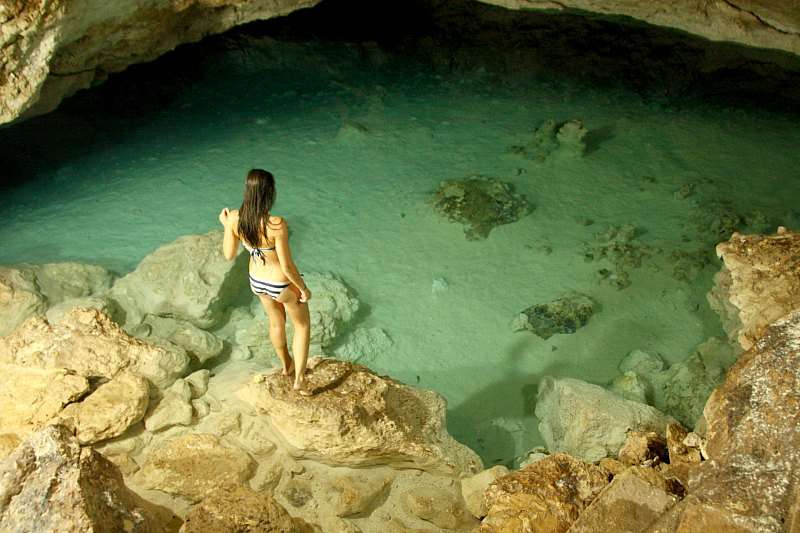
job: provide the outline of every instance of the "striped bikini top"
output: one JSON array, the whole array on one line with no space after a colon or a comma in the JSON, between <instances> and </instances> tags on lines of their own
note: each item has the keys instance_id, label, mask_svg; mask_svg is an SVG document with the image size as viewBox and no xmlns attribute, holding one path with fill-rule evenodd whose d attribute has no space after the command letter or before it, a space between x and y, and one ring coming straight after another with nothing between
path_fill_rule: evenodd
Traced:
<instances>
[{"instance_id":1,"label":"striped bikini top","mask_svg":"<svg viewBox=\"0 0 800 533\"><path fill-rule=\"evenodd\" d=\"M251 256L251 257L256 258L256 257L260 258L263 264L266 264L266 259L262 252L266 251L275 250L275 247L255 247L251 248L243 239L241 242L245 249L247 249Z\"/></svg>"}]
</instances>

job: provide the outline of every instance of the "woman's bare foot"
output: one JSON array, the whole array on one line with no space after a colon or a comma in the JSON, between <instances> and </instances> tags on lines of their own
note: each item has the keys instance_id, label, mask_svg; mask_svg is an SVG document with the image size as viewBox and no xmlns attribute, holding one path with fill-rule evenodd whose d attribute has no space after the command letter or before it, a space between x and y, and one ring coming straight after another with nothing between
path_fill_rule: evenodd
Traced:
<instances>
[{"instance_id":1,"label":"woman's bare foot","mask_svg":"<svg viewBox=\"0 0 800 533\"><path fill-rule=\"evenodd\" d=\"M294 361L291 357L290 360L288 367L284 366L282 373L283 376L288 376L294 373Z\"/></svg>"},{"instance_id":2,"label":"woman's bare foot","mask_svg":"<svg viewBox=\"0 0 800 533\"><path fill-rule=\"evenodd\" d=\"M298 380L296 378L293 386L293 390L304 396L310 396L313 394L307 387L307 383L303 377L301 380Z\"/></svg>"}]
</instances>

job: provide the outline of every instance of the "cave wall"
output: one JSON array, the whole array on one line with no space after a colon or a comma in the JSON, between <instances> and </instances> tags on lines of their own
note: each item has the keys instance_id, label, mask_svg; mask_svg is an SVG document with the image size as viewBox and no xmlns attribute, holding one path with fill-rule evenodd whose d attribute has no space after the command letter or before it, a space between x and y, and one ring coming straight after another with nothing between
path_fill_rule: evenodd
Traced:
<instances>
[{"instance_id":1,"label":"cave wall","mask_svg":"<svg viewBox=\"0 0 800 533\"><path fill-rule=\"evenodd\" d=\"M63 99L80 89L102 81L111 73L121 71L129 65L152 60L182 43L192 42L250 21L280 16L316 5L319 0L0 0L0 125L54 110ZM715 40L737 42L751 46L781 50L800 56L800 0L677 0L653 2L642 0L480 0L486 3L516 10L569 10L629 17L652 24L674 28Z\"/></svg>"}]
</instances>

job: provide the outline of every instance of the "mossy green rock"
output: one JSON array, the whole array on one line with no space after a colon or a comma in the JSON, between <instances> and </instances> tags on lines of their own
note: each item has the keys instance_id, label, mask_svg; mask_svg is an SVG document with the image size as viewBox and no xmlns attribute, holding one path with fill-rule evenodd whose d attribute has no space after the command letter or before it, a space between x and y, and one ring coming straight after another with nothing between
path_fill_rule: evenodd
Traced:
<instances>
[{"instance_id":1,"label":"mossy green rock","mask_svg":"<svg viewBox=\"0 0 800 533\"><path fill-rule=\"evenodd\" d=\"M512 330L517 331L526 330L532 332L543 339L547 339L557 333L573 333L586 324L591 316L595 311L596 304L589 296L576 292L570 292L561 297L546 303L536 304L522 311L512 322Z\"/></svg>"}]
</instances>

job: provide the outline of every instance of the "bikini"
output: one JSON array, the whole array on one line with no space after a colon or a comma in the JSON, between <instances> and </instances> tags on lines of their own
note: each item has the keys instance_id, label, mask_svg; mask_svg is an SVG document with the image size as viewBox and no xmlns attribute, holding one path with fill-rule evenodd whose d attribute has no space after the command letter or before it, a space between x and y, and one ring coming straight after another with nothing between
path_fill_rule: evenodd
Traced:
<instances>
[{"instance_id":1,"label":"bikini","mask_svg":"<svg viewBox=\"0 0 800 533\"><path fill-rule=\"evenodd\" d=\"M256 294L268 294L273 300L277 300L277 298L285 288L292 284L290 282L276 281L260 279L256 278L250 274L249 279L252 292ZM261 259L262 263L266 264L266 259L263 252L276 249L273 247L256 247L252 248L242 240L242 244L252 257Z\"/></svg>"}]
</instances>

